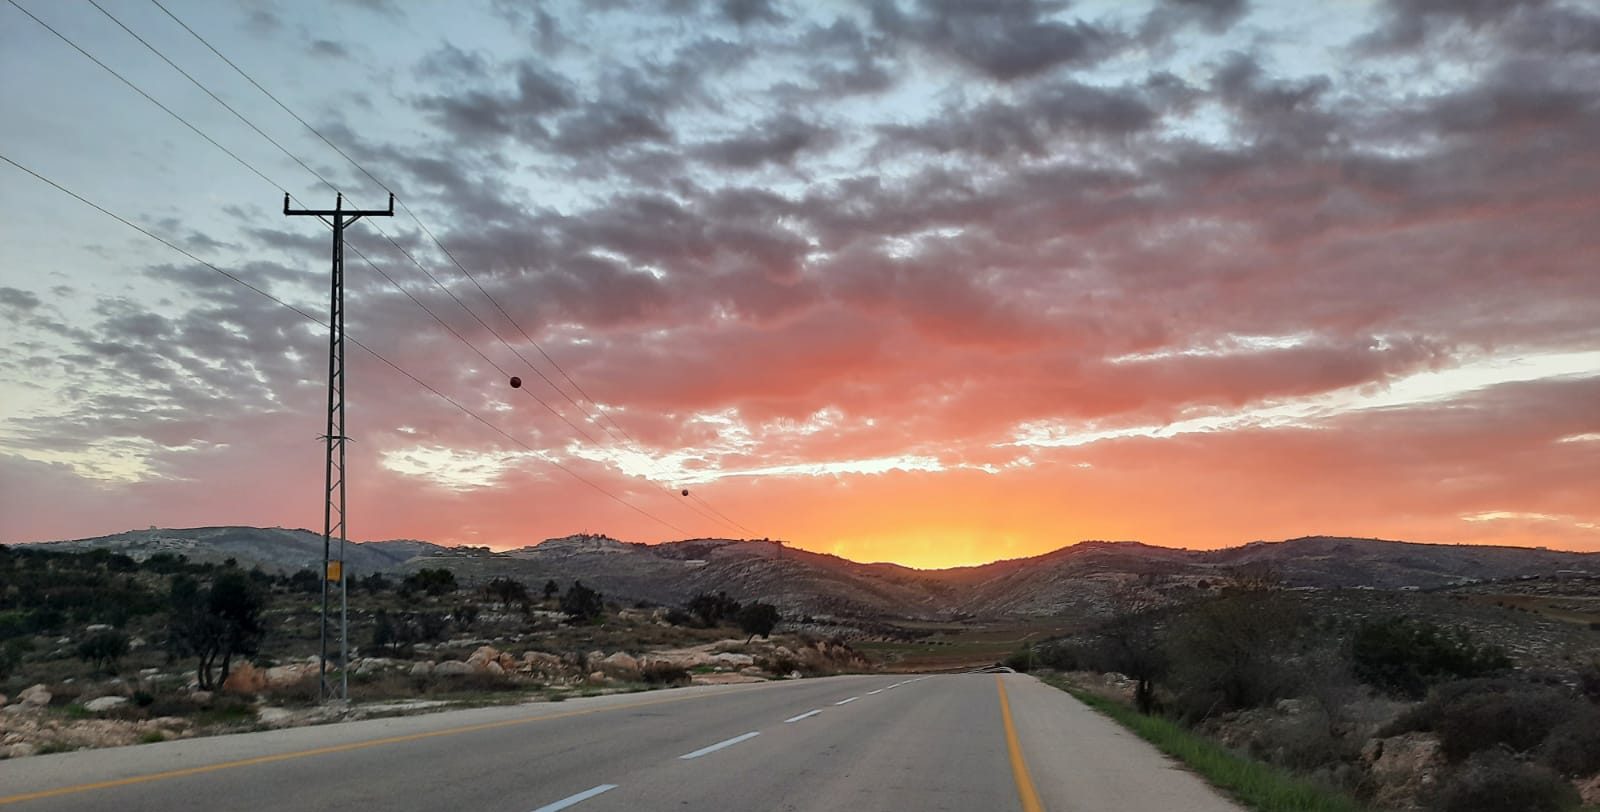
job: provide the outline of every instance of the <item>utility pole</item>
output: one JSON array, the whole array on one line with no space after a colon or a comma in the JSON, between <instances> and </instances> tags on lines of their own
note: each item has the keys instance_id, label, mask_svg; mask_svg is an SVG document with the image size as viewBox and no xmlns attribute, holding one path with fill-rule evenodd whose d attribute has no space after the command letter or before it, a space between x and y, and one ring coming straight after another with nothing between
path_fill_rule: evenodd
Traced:
<instances>
[{"instance_id":1,"label":"utility pole","mask_svg":"<svg viewBox=\"0 0 1600 812\"><path fill-rule=\"evenodd\" d=\"M329 329L328 402L325 439L326 449L324 501L324 558L322 593L319 701L326 701L333 692L328 668L330 583L337 582L339 593L339 699L348 702L348 636L347 587L344 559L347 536L346 513L346 443L348 439L345 430L345 358L343 246L345 227L364 216L394 216L394 196L391 192L387 210L344 210L341 193L336 195L336 207L331 210L290 210L290 194L284 193L284 215L330 218L333 231ZM333 558L331 547L335 531L338 539L338 556Z\"/></svg>"}]
</instances>

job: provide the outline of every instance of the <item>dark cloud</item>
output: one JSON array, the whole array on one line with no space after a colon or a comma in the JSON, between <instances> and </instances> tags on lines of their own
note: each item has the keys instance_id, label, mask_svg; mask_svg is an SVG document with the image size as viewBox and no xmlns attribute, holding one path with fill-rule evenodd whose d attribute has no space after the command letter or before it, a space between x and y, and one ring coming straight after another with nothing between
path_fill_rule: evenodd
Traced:
<instances>
[{"instance_id":1,"label":"dark cloud","mask_svg":"<svg viewBox=\"0 0 1600 812\"><path fill-rule=\"evenodd\" d=\"M317 38L310 41L307 46L308 51L314 56L327 59L346 59L350 58L350 51L342 44L329 40Z\"/></svg>"},{"instance_id":2,"label":"dark cloud","mask_svg":"<svg viewBox=\"0 0 1600 812\"><path fill-rule=\"evenodd\" d=\"M889 155L908 147L936 152L961 152L995 160L1019 154L1038 158L1059 151L1061 139L1126 136L1149 129L1157 121L1157 114L1140 90L1100 88L1071 81L1060 81L1034 88L1015 103L993 100L974 107L949 107L918 125L881 125L879 151Z\"/></svg>"},{"instance_id":3,"label":"dark cloud","mask_svg":"<svg viewBox=\"0 0 1600 812\"><path fill-rule=\"evenodd\" d=\"M784 22L787 18L778 10L773 0L720 0L721 11L728 19L741 26L757 23L775 24Z\"/></svg>"},{"instance_id":4,"label":"dark cloud","mask_svg":"<svg viewBox=\"0 0 1600 812\"><path fill-rule=\"evenodd\" d=\"M22 311L28 311L38 308L42 302L38 296L32 292L10 287L0 287L0 306Z\"/></svg>"},{"instance_id":5,"label":"dark cloud","mask_svg":"<svg viewBox=\"0 0 1600 812\"><path fill-rule=\"evenodd\" d=\"M739 135L697 146L693 151L700 159L717 166L738 169L751 169L770 163L791 167L802 152L827 146L832 140L832 131L793 114L784 114L757 124Z\"/></svg>"},{"instance_id":6,"label":"dark cloud","mask_svg":"<svg viewBox=\"0 0 1600 812\"><path fill-rule=\"evenodd\" d=\"M919 45L936 54L948 57L986 76L1001 81L1011 81L1036 75L1059 66L1085 66L1094 64L1114 54L1123 44L1123 35L1080 20L1065 21L1056 17L1066 9L1066 4L1044 0L1008 0L977 5L956 0L920 0L907 10L892 0L880 0L872 6L872 17L878 28L891 35Z\"/></svg>"},{"instance_id":7,"label":"dark cloud","mask_svg":"<svg viewBox=\"0 0 1600 812\"><path fill-rule=\"evenodd\" d=\"M1417 47L1431 36L1457 27L1476 32L1499 27L1511 19L1530 13L1543 13L1555 4L1549 0L1387 0L1384 4L1385 17L1379 26L1359 40L1357 45L1364 50L1379 52L1393 52Z\"/></svg>"}]
</instances>

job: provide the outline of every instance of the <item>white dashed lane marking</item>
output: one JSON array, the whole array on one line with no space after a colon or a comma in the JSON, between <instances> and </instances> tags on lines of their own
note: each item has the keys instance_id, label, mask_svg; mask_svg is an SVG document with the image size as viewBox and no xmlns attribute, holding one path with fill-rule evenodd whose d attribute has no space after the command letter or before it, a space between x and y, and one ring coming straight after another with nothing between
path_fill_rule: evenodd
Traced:
<instances>
[{"instance_id":1,"label":"white dashed lane marking","mask_svg":"<svg viewBox=\"0 0 1600 812\"><path fill-rule=\"evenodd\" d=\"M834 703L836 706L843 705L856 701L860 697L850 697L850 698Z\"/></svg>"},{"instance_id":2,"label":"white dashed lane marking","mask_svg":"<svg viewBox=\"0 0 1600 812\"><path fill-rule=\"evenodd\" d=\"M557 812L616 788L615 784L603 784L547 805L538 808L533 812Z\"/></svg>"},{"instance_id":3,"label":"white dashed lane marking","mask_svg":"<svg viewBox=\"0 0 1600 812\"><path fill-rule=\"evenodd\" d=\"M679 757L683 760L694 759L742 742L760 735L760 732L749 732L694 751Z\"/></svg>"},{"instance_id":4,"label":"white dashed lane marking","mask_svg":"<svg viewBox=\"0 0 1600 812\"><path fill-rule=\"evenodd\" d=\"M815 709L784 720L785 724L797 722L821 713L821 709Z\"/></svg>"}]
</instances>

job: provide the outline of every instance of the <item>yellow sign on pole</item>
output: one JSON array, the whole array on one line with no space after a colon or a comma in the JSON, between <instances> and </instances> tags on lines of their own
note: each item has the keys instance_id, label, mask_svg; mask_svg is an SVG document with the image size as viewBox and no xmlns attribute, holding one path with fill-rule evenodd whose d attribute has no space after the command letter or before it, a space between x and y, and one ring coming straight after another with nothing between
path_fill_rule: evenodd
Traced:
<instances>
[{"instance_id":1,"label":"yellow sign on pole","mask_svg":"<svg viewBox=\"0 0 1600 812\"><path fill-rule=\"evenodd\" d=\"M327 580L331 582L340 582L342 579L342 561L336 560L330 560L327 564Z\"/></svg>"}]
</instances>

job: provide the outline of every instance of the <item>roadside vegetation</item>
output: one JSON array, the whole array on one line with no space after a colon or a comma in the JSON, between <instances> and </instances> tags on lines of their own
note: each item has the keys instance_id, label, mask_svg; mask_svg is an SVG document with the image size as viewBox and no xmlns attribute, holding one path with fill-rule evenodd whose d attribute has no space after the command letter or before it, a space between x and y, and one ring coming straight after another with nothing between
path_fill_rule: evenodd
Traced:
<instances>
[{"instance_id":1,"label":"roadside vegetation","mask_svg":"<svg viewBox=\"0 0 1600 812\"><path fill-rule=\"evenodd\" d=\"M467 584L447 569L423 568L400 575L349 574L351 658L347 669L353 709L319 706L321 581L315 571L275 573L157 553L142 561L107 551L52 552L0 546L0 758L96 746L144 743L209 733L449 705L502 703L662 688L698 682L755 681L868 669L869 663L841 640L784 630L784 619L771 603L735 600L724 593L698 595L681 607L618 603L580 581L527 584L504 576Z\"/></svg>"},{"instance_id":2,"label":"roadside vegetation","mask_svg":"<svg viewBox=\"0 0 1600 812\"><path fill-rule=\"evenodd\" d=\"M1511 652L1462 630L1403 615L1349 617L1316 613L1311 598L1276 587L1269 573L1251 572L1201 591L1185 603L1145 601L1150 591L1131 583L1117 598L1115 616L1079 633L1037 643L1013 653L1005 663L1019 670L1031 669L1127 726L1254 809L1267 811L1384 809L1453 812L1565 812L1600 799L1600 664L1592 647L1570 659L1566 668L1521 667Z\"/></svg>"}]
</instances>

